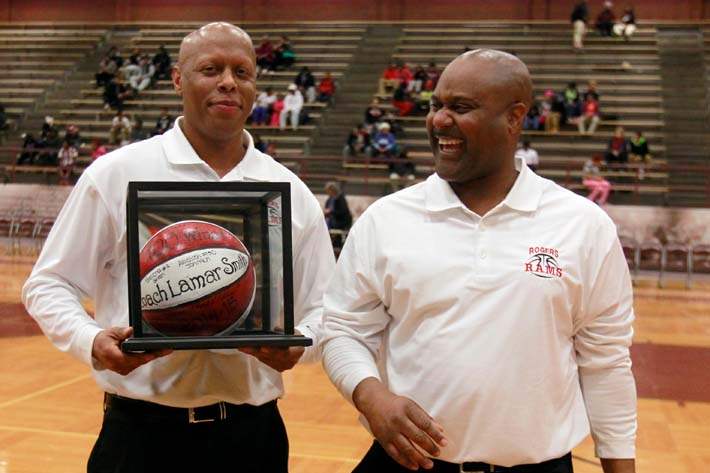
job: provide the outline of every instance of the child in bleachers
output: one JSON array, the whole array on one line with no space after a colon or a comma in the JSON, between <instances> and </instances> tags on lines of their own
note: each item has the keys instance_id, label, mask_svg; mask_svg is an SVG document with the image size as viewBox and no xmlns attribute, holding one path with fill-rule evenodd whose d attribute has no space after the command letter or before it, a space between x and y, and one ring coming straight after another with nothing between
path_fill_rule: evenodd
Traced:
<instances>
[{"instance_id":1,"label":"child in bleachers","mask_svg":"<svg viewBox=\"0 0 710 473\"><path fill-rule=\"evenodd\" d=\"M271 111L271 116L269 122L269 126L274 127L278 127L280 124L280 116L284 108L284 98L283 94L279 93L275 101L272 106Z\"/></svg>"},{"instance_id":2,"label":"child in bleachers","mask_svg":"<svg viewBox=\"0 0 710 473\"><path fill-rule=\"evenodd\" d=\"M277 98L273 91L272 87L268 87L260 93L256 100L254 109L252 113L252 125L259 126L265 125L269 122L270 112Z\"/></svg>"},{"instance_id":3,"label":"child in bleachers","mask_svg":"<svg viewBox=\"0 0 710 473\"><path fill-rule=\"evenodd\" d=\"M611 184L601 175L602 157L597 154L592 159L585 162L583 169L583 184L590 192L587 197L589 199L601 206L606 203L611 190Z\"/></svg>"},{"instance_id":4,"label":"child in bleachers","mask_svg":"<svg viewBox=\"0 0 710 473\"><path fill-rule=\"evenodd\" d=\"M329 102L331 98L334 94L336 89L335 81L332 77L330 72L326 72L324 76L321 80L318 87L318 95L317 100L320 102Z\"/></svg>"}]
</instances>

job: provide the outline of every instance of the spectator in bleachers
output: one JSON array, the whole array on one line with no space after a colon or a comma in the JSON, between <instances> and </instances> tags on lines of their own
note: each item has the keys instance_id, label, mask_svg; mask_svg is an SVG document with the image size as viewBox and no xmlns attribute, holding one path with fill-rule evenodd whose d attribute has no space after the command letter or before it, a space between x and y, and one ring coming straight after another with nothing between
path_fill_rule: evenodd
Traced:
<instances>
[{"instance_id":1,"label":"spectator in bleachers","mask_svg":"<svg viewBox=\"0 0 710 473\"><path fill-rule=\"evenodd\" d=\"M123 145L127 143L130 137L131 127L131 123L127 116L125 116L122 110L118 110L112 121L110 132L110 144L119 145Z\"/></svg>"},{"instance_id":2,"label":"spectator in bleachers","mask_svg":"<svg viewBox=\"0 0 710 473\"><path fill-rule=\"evenodd\" d=\"M172 68L170 55L166 49L164 45L160 45L157 52L152 59L152 63L155 68L155 76L156 80L171 80L171 70Z\"/></svg>"},{"instance_id":3,"label":"spectator in bleachers","mask_svg":"<svg viewBox=\"0 0 710 473\"><path fill-rule=\"evenodd\" d=\"M611 183L604 178L601 174L602 159L601 155L596 154L592 159L586 161L583 167L583 184L589 191L587 198L601 206L605 205L611 190Z\"/></svg>"},{"instance_id":4,"label":"spectator in bleachers","mask_svg":"<svg viewBox=\"0 0 710 473\"><path fill-rule=\"evenodd\" d=\"M59 150L57 155L58 161L58 165L59 185L71 185L72 172L77 158L78 158L78 152L76 148L72 146L65 140Z\"/></svg>"},{"instance_id":5,"label":"spectator in bleachers","mask_svg":"<svg viewBox=\"0 0 710 473\"><path fill-rule=\"evenodd\" d=\"M586 1L580 1L575 6L571 14L571 22L573 26L573 46L575 50L581 50L583 47L583 39L586 32L586 28L587 26L589 13Z\"/></svg>"},{"instance_id":6,"label":"spectator in bleachers","mask_svg":"<svg viewBox=\"0 0 710 473\"><path fill-rule=\"evenodd\" d=\"M271 115L269 121L269 126L274 127L280 126L280 117L283 111L285 104L285 99L283 94L280 93L275 96L277 97L271 108Z\"/></svg>"},{"instance_id":7,"label":"spectator in bleachers","mask_svg":"<svg viewBox=\"0 0 710 473\"><path fill-rule=\"evenodd\" d=\"M629 141L625 136L623 127L617 126L611 139L609 140L604 158L607 163L612 164L623 164L628 162Z\"/></svg>"},{"instance_id":8,"label":"spectator in bleachers","mask_svg":"<svg viewBox=\"0 0 710 473\"><path fill-rule=\"evenodd\" d=\"M591 97L598 102L600 101L600 96L597 89L597 80L588 80L587 88L582 97L582 101L586 101L587 97Z\"/></svg>"},{"instance_id":9,"label":"spectator in bleachers","mask_svg":"<svg viewBox=\"0 0 710 473\"><path fill-rule=\"evenodd\" d=\"M73 124L71 124L66 127L64 136L63 141L69 143L69 145L77 149L78 149L82 146L79 127Z\"/></svg>"},{"instance_id":10,"label":"spectator in bleachers","mask_svg":"<svg viewBox=\"0 0 710 473\"><path fill-rule=\"evenodd\" d=\"M274 49L274 56L275 58L273 66L273 71L282 68L286 69L291 67L295 61L296 57L295 53L288 37L286 36L281 36Z\"/></svg>"},{"instance_id":11,"label":"spectator in bleachers","mask_svg":"<svg viewBox=\"0 0 710 473\"><path fill-rule=\"evenodd\" d=\"M582 113L577 121L579 133L583 135L593 135L600 121L600 116L599 103L591 96L589 96L582 105ZM588 123L588 129L584 129Z\"/></svg>"},{"instance_id":12,"label":"spectator in bleachers","mask_svg":"<svg viewBox=\"0 0 710 473\"><path fill-rule=\"evenodd\" d=\"M255 106L252 112L252 124L256 126L261 126L269 123L270 113L274 103L275 103L277 98L273 91L272 87L268 87L260 93L255 102Z\"/></svg>"},{"instance_id":13,"label":"spectator in bleachers","mask_svg":"<svg viewBox=\"0 0 710 473\"><path fill-rule=\"evenodd\" d=\"M151 136L160 135L170 129L174 121L174 119L169 113L168 109L165 107L161 109L161 114L157 119L154 127L151 133Z\"/></svg>"},{"instance_id":14,"label":"spectator in bleachers","mask_svg":"<svg viewBox=\"0 0 710 473\"><path fill-rule=\"evenodd\" d=\"M605 1L602 11L598 14L595 25L598 31L601 36L612 36L613 29L615 18L612 8L612 1Z\"/></svg>"},{"instance_id":15,"label":"spectator in bleachers","mask_svg":"<svg viewBox=\"0 0 710 473\"><path fill-rule=\"evenodd\" d=\"M133 65L137 66L142 58L142 54L140 48L136 47L134 47L131 54L128 59L128 65Z\"/></svg>"},{"instance_id":16,"label":"spectator in bleachers","mask_svg":"<svg viewBox=\"0 0 710 473\"><path fill-rule=\"evenodd\" d=\"M314 103L316 96L316 91L315 78L307 66L303 66L295 78L294 82L300 89L304 91L305 97L308 103Z\"/></svg>"},{"instance_id":17,"label":"spectator in bleachers","mask_svg":"<svg viewBox=\"0 0 710 473\"><path fill-rule=\"evenodd\" d=\"M367 130L363 125L358 125L357 127L353 128L348 136L347 140L342 152L343 158L356 157L367 153L370 147L370 135Z\"/></svg>"},{"instance_id":18,"label":"spectator in bleachers","mask_svg":"<svg viewBox=\"0 0 710 473\"><path fill-rule=\"evenodd\" d=\"M409 160L406 148L402 147L397 147L396 161L390 162L388 167L390 182L393 191L399 190L402 186L402 181L403 179L412 183L415 179L415 170L414 163Z\"/></svg>"},{"instance_id":19,"label":"spectator in bleachers","mask_svg":"<svg viewBox=\"0 0 710 473\"><path fill-rule=\"evenodd\" d=\"M408 87L410 82L414 79L414 75L408 64L405 63L399 66L398 72L400 81L400 84L404 84ZM406 89L409 91L409 88Z\"/></svg>"},{"instance_id":20,"label":"spectator in bleachers","mask_svg":"<svg viewBox=\"0 0 710 473\"><path fill-rule=\"evenodd\" d=\"M392 104L398 111L400 116L406 116L410 114L415 108L415 103L412 99L410 94L407 91L407 85L405 82L401 82L397 88L393 93Z\"/></svg>"},{"instance_id":21,"label":"spectator in bleachers","mask_svg":"<svg viewBox=\"0 0 710 473\"><path fill-rule=\"evenodd\" d=\"M420 93L416 96L416 102L417 112L420 114L424 114L428 113L429 109L430 102L433 95L433 90L422 89Z\"/></svg>"},{"instance_id":22,"label":"spectator in bleachers","mask_svg":"<svg viewBox=\"0 0 710 473\"><path fill-rule=\"evenodd\" d=\"M394 158L398 153L398 147L396 138L392 132L391 134L391 128L388 122L382 122L377 125L377 131L372 141L372 158Z\"/></svg>"},{"instance_id":23,"label":"spectator in bleachers","mask_svg":"<svg viewBox=\"0 0 710 473\"><path fill-rule=\"evenodd\" d=\"M391 133L398 139L404 137L404 130L401 125L401 123L394 114L393 112L388 110L385 114L381 119L380 122L389 124Z\"/></svg>"},{"instance_id":24,"label":"spectator in bleachers","mask_svg":"<svg viewBox=\"0 0 710 473\"><path fill-rule=\"evenodd\" d=\"M257 68L257 72L258 76L262 72L269 72L274 68L275 58L275 52L273 44L267 35L263 36L260 45L255 49Z\"/></svg>"},{"instance_id":25,"label":"spectator in bleachers","mask_svg":"<svg viewBox=\"0 0 710 473\"><path fill-rule=\"evenodd\" d=\"M646 139L641 131L636 131L634 138L630 139L629 148L629 160L632 162L642 162L650 164L652 160L648 143Z\"/></svg>"},{"instance_id":26,"label":"spectator in bleachers","mask_svg":"<svg viewBox=\"0 0 710 473\"><path fill-rule=\"evenodd\" d=\"M288 87L288 92L284 100L284 105L280 115L279 124L281 130L285 129L290 117L291 126L294 131L298 129L299 121L304 102L301 92L295 84L290 84Z\"/></svg>"},{"instance_id":27,"label":"spectator in bleachers","mask_svg":"<svg viewBox=\"0 0 710 473\"><path fill-rule=\"evenodd\" d=\"M425 83L427 79L427 74L424 68L420 65L415 68L412 80L409 83L407 89L410 93L415 94L419 94L423 88Z\"/></svg>"},{"instance_id":28,"label":"spectator in bleachers","mask_svg":"<svg viewBox=\"0 0 710 473\"><path fill-rule=\"evenodd\" d=\"M321 80L318 86L318 95L317 100L320 102L329 102L336 90L336 86L335 81L332 76L330 72L325 72L324 76Z\"/></svg>"},{"instance_id":29,"label":"spectator in bleachers","mask_svg":"<svg viewBox=\"0 0 710 473\"><path fill-rule=\"evenodd\" d=\"M370 127L376 123L384 116L384 112L380 105L379 99L376 96L372 101L370 105L365 112L365 124Z\"/></svg>"},{"instance_id":30,"label":"spectator in bleachers","mask_svg":"<svg viewBox=\"0 0 710 473\"><path fill-rule=\"evenodd\" d=\"M540 112L539 107L537 103L533 103L530 107L523 121L523 129L526 130L537 131L541 129L541 116Z\"/></svg>"},{"instance_id":31,"label":"spectator in bleachers","mask_svg":"<svg viewBox=\"0 0 710 473\"><path fill-rule=\"evenodd\" d=\"M40 134L38 146L41 150L38 157L38 161L42 164L55 165L57 158L57 152L61 142L59 135L59 131L54 124L54 118L50 115L46 116Z\"/></svg>"},{"instance_id":32,"label":"spectator in bleachers","mask_svg":"<svg viewBox=\"0 0 710 473\"><path fill-rule=\"evenodd\" d=\"M564 105L555 92L551 89L547 89L544 94L544 100L541 104L541 116L544 122L545 131L549 133L558 133L560 124L561 118L565 113Z\"/></svg>"},{"instance_id":33,"label":"spectator in bleachers","mask_svg":"<svg viewBox=\"0 0 710 473\"><path fill-rule=\"evenodd\" d=\"M101 60L99 64L99 71L95 74L96 86L99 87L105 87L116 74L123 64L123 59L120 55L116 47L111 47L105 56Z\"/></svg>"},{"instance_id":34,"label":"spectator in bleachers","mask_svg":"<svg viewBox=\"0 0 710 473\"><path fill-rule=\"evenodd\" d=\"M140 93L152 84L155 72L155 67L152 63L147 55L145 55L140 57L137 67L137 72L131 76L129 80L131 87L136 93Z\"/></svg>"},{"instance_id":35,"label":"spectator in bleachers","mask_svg":"<svg viewBox=\"0 0 710 473\"><path fill-rule=\"evenodd\" d=\"M31 133L23 133L21 137L23 141L21 152L18 155L17 159L16 164L21 165L26 163L31 165L34 164L36 159L38 155L38 142Z\"/></svg>"},{"instance_id":36,"label":"spectator in bleachers","mask_svg":"<svg viewBox=\"0 0 710 473\"><path fill-rule=\"evenodd\" d=\"M133 97L133 91L125 83L122 73L119 71L105 87L103 96L104 104L104 108L108 110L110 108L117 110L122 110L124 101L129 98Z\"/></svg>"},{"instance_id":37,"label":"spectator in bleachers","mask_svg":"<svg viewBox=\"0 0 710 473\"><path fill-rule=\"evenodd\" d=\"M531 143L529 139L522 140L522 146L516 150L515 157L520 159L524 161L530 169L536 172L539 165L539 156L536 150L531 147Z\"/></svg>"},{"instance_id":38,"label":"spectator in bleachers","mask_svg":"<svg viewBox=\"0 0 710 473\"><path fill-rule=\"evenodd\" d=\"M143 120L139 117L135 116L131 127L130 138L130 142L132 143L136 142L141 141L148 138L148 132L144 129L143 124Z\"/></svg>"},{"instance_id":39,"label":"spectator in bleachers","mask_svg":"<svg viewBox=\"0 0 710 473\"><path fill-rule=\"evenodd\" d=\"M379 81L378 95L384 95L390 90L395 88L399 86L400 82L400 76L398 66L394 63L390 63L388 67L384 70L382 75Z\"/></svg>"},{"instance_id":40,"label":"spectator in bleachers","mask_svg":"<svg viewBox=\"0 0 710 473\"><path fill-rule=\"evenodd\" d=\"M339 185L332 181L325 184L325 191L328 196L324 206L324 213L325 219L328 229L332 229L345 230L349 229L352 224L352 216L346 198Z\"/></svg>"},{"instance_id":41,"label":"spectator in bleachers","mask_svg":"<svg viewBox=\"0 0 710 473\"><path fill-rule=\"evenodd\" d=\"M581 111L581 105L580 96L575 82L569 82L562 94L564 102L565 114L565 121L568 123L574 123L580 115Z\"/></svg>"},{"instance_id":42,"label":"spectator in bleachers","mask_svg":"<svg viewBox=\"0 0 710 473\"><path fill-rule=\"evenodd\" d=\"M624 13L621 18L621 22L614 24L613 30L615 35L623 37L625 40L629 40L636 30L636 21L634 12L633 7L625 7Z\"/></svg>"},{"instance_id":43,"label":"spectator in bleachers","mask_svg":"<svg viewBox=\"0 0 710 473\"><path fill-rule=\"evenodd\" d=\"M108 148L103 144L99 138L97 138L92 141L91 148L91 158L92 162L104 155L108 153Z\"/></svg>"}]
</instances>

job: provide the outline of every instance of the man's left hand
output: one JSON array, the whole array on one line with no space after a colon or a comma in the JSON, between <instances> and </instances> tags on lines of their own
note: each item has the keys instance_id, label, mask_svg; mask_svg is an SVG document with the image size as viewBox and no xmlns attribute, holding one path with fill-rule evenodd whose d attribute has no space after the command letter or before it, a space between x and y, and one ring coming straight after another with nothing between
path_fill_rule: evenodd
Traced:
<instances>
[{"instance_id":1,"label":"man's left hand","mask_svg":"<svg viewBox=\"0 0 710 473\"><path fill-rule=\"evenodd\" d=\"M300 346L286 347L269 347L263 346L261 347L243 347L239 348L240 351L255 357L260 361L277 371L282 372L292 368L298 361L304 353L305 348Z\"/></svg>"}]
</instances>

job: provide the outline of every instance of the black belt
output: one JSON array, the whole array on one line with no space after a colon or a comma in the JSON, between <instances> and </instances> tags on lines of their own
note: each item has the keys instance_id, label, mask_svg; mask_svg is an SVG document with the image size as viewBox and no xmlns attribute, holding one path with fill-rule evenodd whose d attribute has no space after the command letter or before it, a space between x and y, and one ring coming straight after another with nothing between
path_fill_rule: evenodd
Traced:
<instances>
[{"instance_id":1,"label":"black belt","mask_svg":"<svg viewBox=\"0 0 710 473\"><path fill-rule=\"evenodd\" d=\"M525 464L506 467L479 462L465 462L461 464L457 464L446 462L441 460L433 459L435 466L435 470L451 472L481 473L498 472L523 473L546 473L563 464L567 464L571 465L571 452L561 457L536 464Z\"/></svg>"},{"instance_id":2,"label":"black belt","mask_svg":"<svg viewBox=\"0 0 710 473\"><path fill-rule=\"evenodd\" d=\"M128 398L105 392L104 401L104 412L115 411L156 420L170 421L178 423L187 423L191 424L220 421L237 418L243 419L262 411L276 408L276 399L260 406L245 404L238 405L225 402L220 402L205 406L190 408L182 408L166 406L146 401Z\"/></svg>"}]
</instances>

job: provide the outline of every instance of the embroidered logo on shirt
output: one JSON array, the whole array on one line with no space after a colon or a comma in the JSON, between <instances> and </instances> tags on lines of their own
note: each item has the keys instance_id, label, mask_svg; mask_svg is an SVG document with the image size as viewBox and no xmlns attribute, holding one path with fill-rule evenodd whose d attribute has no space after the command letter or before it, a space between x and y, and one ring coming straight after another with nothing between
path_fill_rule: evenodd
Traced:
<instances>
[{"instance_id":1,"label":"embroidered logo on shirt","mask_svg":"<svg viewBox=\"0 0 710 473\"><path fill-rule=\"evenodd\" d=\"M542 278L558 278L562 277L562 269L558 262L559 253L557 249L542 247L529 247L529 257L524 265L525 271L531 273L536 276Z\"/></svg>"}]
</instances>

